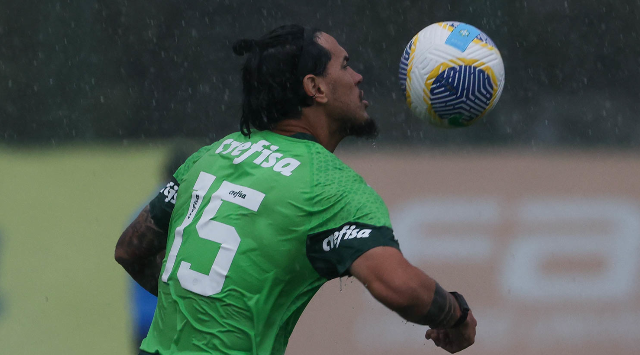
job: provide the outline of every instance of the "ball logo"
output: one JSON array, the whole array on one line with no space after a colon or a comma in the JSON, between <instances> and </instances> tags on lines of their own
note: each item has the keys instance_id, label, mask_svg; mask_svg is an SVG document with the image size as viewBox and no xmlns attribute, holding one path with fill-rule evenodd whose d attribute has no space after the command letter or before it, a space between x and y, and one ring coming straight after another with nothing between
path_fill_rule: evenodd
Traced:
<instances>
[{"instance_id":1,"label":"ball logo","mask_svg":"<svg viewBox=\"0 0 640 355\"><path fill-rule=\"evenodd\" d=\"M494 90L494 87L489 76L484 70L471 66L463 66L452 67L447 69L436 77L431 86L429 93L431 97L431 107L436 114L443 120L448 120L450 125L457 126L463 126L480 115L489 107Z\"/></svg>"},{"instance_id":2,"label":"ball logo","mask_svg":"<svg viewBox=\"0 0 640 355\"><path fill-rule=\"evenodd\" d=\"M437 125L444 121L447 127L462 127L470 125L483 116L492 108L498 95L498 81L491 67L480 61L459 58L442 63L433 69L427 77L423 94L423 99L430 117Z\"/></svg>"}]
</instances>

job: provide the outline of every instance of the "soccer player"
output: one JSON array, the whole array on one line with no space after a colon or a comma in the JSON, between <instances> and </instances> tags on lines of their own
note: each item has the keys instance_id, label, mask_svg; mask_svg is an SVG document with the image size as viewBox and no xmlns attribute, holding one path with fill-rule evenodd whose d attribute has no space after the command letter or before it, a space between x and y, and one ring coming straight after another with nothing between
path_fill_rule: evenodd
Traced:
<instances>
[{"instance_id":1,"label":"soccer player","mask_svg":"<svg viewBox=\"0 0 640 355\"><path fill-rule=\"evenodd\" d=\"M123 233L116 246L115 258L137 282L159 298L149 334L141 345L141 354L283 354L296 322L307 304L323 283L336 277L353 276L363 283L376 299L407 320L430 327L425 336L452 354L474 343L476 322L462 295L446 292L436 281L404 259L392 230L387 208L377 193L357 174L332 153L343 138L350 136L371 137L377 134L376 122L366 113L367 103L359 86L363 78L349 66L347 52L329 34L295 25L287 25L275 29L257 40L239 40L233 47L235 54L248 56L242 70L243 92L243 111L240 124L241 130L199 150L176 171L174 178Z\"/></svg>"}]
</instances>

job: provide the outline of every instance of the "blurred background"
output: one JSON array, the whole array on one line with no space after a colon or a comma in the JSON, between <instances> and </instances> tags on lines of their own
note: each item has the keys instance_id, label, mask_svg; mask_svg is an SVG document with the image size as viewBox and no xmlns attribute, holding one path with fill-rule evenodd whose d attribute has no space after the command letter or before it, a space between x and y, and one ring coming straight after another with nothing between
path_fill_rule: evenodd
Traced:
<instances>
[{"instance_id":1,"label":"blurred background","mask_svg":"<svg viewBox=\"0 0 640 355\"><path fill-rule=\"evenodd\" d=\"M349 53L351 66L365 77L362 86L371 105L368 110L382 128L376 141L346 140L335 153L363 176L387 202L400 243L408 259L439 280L444 287L464 293L478 318L478 339L468 354L637 354L640 350L640 290L638 286L640 241L640 160L637 151L640 140L640 38L640 0L345 1L303 2L280 0L249 1L29 0L0 2L0 354L133 354L140 315L133 286L125 272L113 261L113 249L121 231L162 185L172 161L237 130L240 113L240 70L243 58L234 56L230 48L235 39L259 37L274 27L292 22L317 27L334 36ZM437 129L413 117L404 102L397 83L398 62L405 46L417 32L431 23L451 20L469 23L486 32L500 49L506 68L506 86L497 108L472 127L453 130ZM312 301L293 334L287 354L374 354L445 353L423 340L425 328L408 324L376 303L353 278L330 281Z\"/></svg>"}]
</instances>

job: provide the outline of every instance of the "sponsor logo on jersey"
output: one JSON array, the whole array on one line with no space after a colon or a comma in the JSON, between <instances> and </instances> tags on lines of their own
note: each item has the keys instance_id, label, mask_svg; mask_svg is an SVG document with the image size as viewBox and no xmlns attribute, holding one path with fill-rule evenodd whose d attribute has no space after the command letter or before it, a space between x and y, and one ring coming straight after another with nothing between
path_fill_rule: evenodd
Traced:
<instances>
[{"instance_id":1,"label":"sponsor logo on jersey","mask_svg":"<svg viewBox=\"0 0 640 355\"><path fill-rule=\"evenodd\" d=\"M348 239L361 238L368 238L372 230L370 229L358 229L356 225L346 225L339 231L337 231L323 240L323 250L328 252L333 249L338 248L341 242Z\"/></svg>"},{"instance_id":2,"label":"sponsor logo on jersey","mask_svg":"<svg viewBox=\"0 0 640 355\"><path fill-rule=\"evenodd\" d=\"M236 198L246 199L246 194L241 191L229 191L229 195L230 195Z\"/></svg>"},{"instance_id":3,"label":"sponsor logo on jersey","mask_svg":"<svg viewBox=\"0 0 640 355\"><path fill-rule=\"evenodd\" d=\"M232 139L227 139L218 147L215 153L223 155L238 156L233 161L234 164L238 164L248 159L249 157L256 156L253 163L264 168L271 168L275 171L280 173L285 176L290 176L292 173L301 163L297 160L289 157L285 157L280 153L275 153L278 147L265 140L261 140L257 143L245 142L244 143L235 141Z\"/></svg>"},{"instance_id":4,"label":"sponsor logo on jersey","mask_svg":"<svg viewBox=\"0 0 640 355\"><path fill-rule=\"evenodd\" d=\"M196 211L199 206L200 199L200 195L196 194L195 195L193 201L193 203L187 216L187 219L191 218L192 214Z\"/></svg>"},{"instance_id":5,"label":"sponsor logo on jersey","mask_svg":"<svg viewBox=\"0 0 640 355\"><path fill-rule=\"evenodd\" d=\"M179 186L173 182L169 182L160 192L166 196L165 201L166 202L170 202L175 205L176 201L177 193Z\"/></svg>"}]
</instances>

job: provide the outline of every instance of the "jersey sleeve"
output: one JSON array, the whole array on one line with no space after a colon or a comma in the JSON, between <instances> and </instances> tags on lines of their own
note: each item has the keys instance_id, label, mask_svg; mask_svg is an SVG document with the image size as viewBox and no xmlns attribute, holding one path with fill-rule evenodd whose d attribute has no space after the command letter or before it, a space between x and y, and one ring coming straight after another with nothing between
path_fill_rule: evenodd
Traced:
<instances>
[{"instance_id":1,"label":"jersey sleeve","mask_svg":"<svg viewBox=\"0 0 640 355\"><path fill-rule=\"evenodd\" d=\"M324 170L315 195L316 205L319 209L315 216L310 232L307 237L306 253L309 261L321 277L331 279L342 276L350 276L349 269L352 263L364 253L376 247L385 246L399 249L399 244L393 233L387 207L382 199L360 176L345 165Z\"/></svg>"},{"instance_id":2,"label":"jersey sleeve","mask_svg":"<svg viewBox=\"0 0 640 355\"><path fill-rule=\"evenodd\" d=\"M168 231L169 226L172 213L176 203L177 195L180 185L183 181L185 176L191 169L194 165L205 153L211 149L211 146L205 146L190 156L177 170L172 178L167 184L149 204L150 216L156 226L164 231Z\"/></svg>"},{"instance_id":3,"label":"jersey sleeve","mask_svg":"<svg viewBox=\"0 0 640 355\"><path fill-rule=\"evenodd\" d=\"M328 279L343 276L350 276L349 269L352 263L359 257L367 251L376 247L385 246L391 247L399 249L399 245L394 236L391 228L383 226L376 226L363 223L353 222L349 222L339 227L325 231L309 235L307 239L307 256L312 265L319 275Z\"/></svg>"},{"instance_id":4,"label":"jersey sleeve","mask_svg":"<svg viewBox=\"0 0 640 355\"><path fill-rule=\"evenodd\" d=\"M179 184L174 176L164 188L160 190L158 194L149 204L149 210L150 216L156 226L163 231L168 231L170 220L176 201Z\"/></svg>"}]
</instances>

